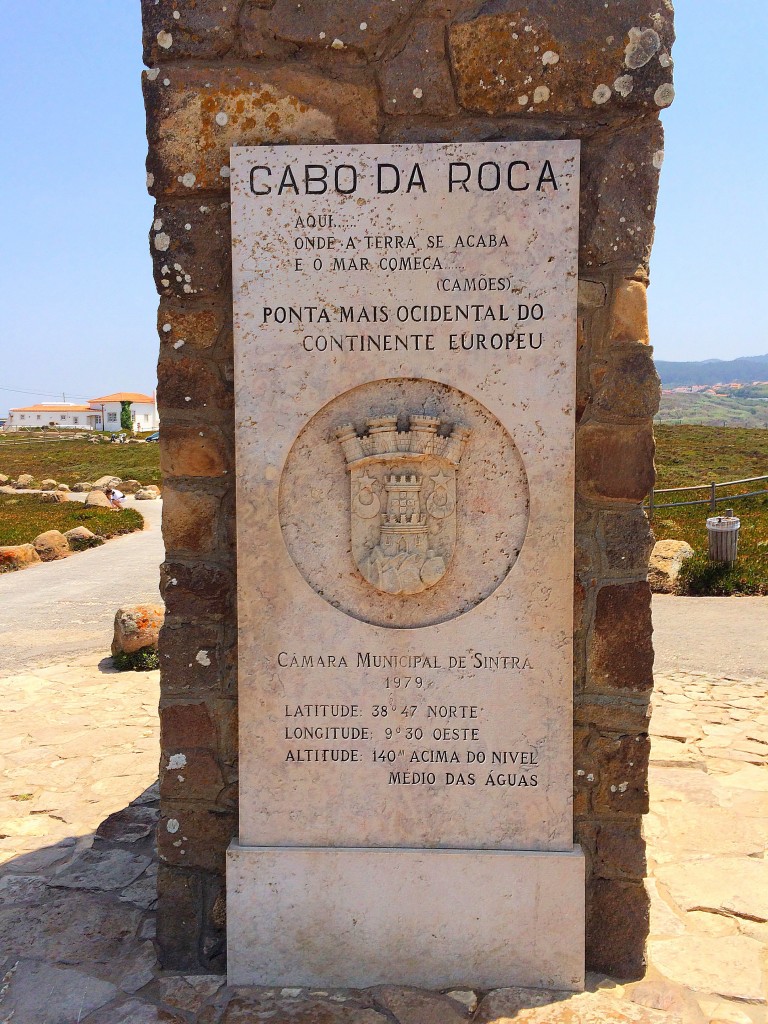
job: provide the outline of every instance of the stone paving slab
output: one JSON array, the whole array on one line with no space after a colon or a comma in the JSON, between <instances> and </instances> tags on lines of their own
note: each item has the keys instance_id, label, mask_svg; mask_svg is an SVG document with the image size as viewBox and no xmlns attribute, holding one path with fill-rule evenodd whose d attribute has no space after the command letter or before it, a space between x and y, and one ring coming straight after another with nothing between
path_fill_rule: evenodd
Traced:
<instances>
[{"instance_id":1,"label":"stone paving slab","mask_svg":"<svg viewBox=\"0 0 768 1024\"><path fill-rule=\"evenodd\" d=\"M651 751L651 810L646 820L651 916L648 975L641 982L626 985L590 974L584 994L510 989L437 993L386 985L361 992L227 987L223 978L160 973L154 950L156 855L153 829L159 814L156 780L158 757L158 673L116 673L94 655L0 679L3 695L0 724L0 1024L453 1024L513 1021L522 1024L768 1024L765 977L768 960L768 857L768 680L717 678L686 671L657 677Z\"/></svg>"}]
</instances>

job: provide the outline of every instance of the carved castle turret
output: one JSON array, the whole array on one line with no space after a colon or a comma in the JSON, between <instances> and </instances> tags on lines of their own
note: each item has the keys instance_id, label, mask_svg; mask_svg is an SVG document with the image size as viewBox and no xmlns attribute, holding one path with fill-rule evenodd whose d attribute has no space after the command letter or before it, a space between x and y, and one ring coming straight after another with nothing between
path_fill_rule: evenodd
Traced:
<instances>
[{"instance_id":1,"label":"carved castle turret","mask_svg":"<svg viewBox=\"0 0 768 1024\"><path fill-rule=\"evenodd\" d=\"M415 415L409 417L410 429L398 432L396 415L367 419L365 433L359 435L353 424L349 423L340 426L335 433L344 453L349 468L368 460L402 460L422 458L429 455L444 459L453 467L458 466L471 431L464 426L454 426L450 434L439 434L438 430L444 422L438 417Z\"/></svg>"}]
</instances>

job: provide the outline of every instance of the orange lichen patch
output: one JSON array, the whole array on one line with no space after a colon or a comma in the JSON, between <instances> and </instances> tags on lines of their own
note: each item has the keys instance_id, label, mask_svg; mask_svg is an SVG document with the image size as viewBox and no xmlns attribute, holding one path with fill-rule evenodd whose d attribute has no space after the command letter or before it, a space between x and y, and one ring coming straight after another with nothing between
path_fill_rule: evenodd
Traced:
<instances>
[{"instance_id":1,"label":"orange lichen patch","mask_svg":"<svg viewBox=\"0 0 768 1024\"><path fill-rule=\"evenodd\" d=\"M224 75L210 70L190 69L174 70L170 86L164 87L156 81L148 83L149 100L159 108L153 145L159 164L153 172L160 187L167 192L185 192L190 188L225 188L231 145L255 145L263 143L321 143L353 138L359 142L375 136L376 98L373 86L349 83L340 91L337 83L313 72L282 67L270 71L271 82L252 82L245 73Z\"/></svg>"},{"instance_id":2,"label":"orange lichen patch","mask_svg":"<svg viewBox=\"0 0 768 1024\"><path fill-rule=\"evenodd\" d=\"M572 113L582 109L596 109L606 104L656 107L653 97L659 85L670 80L671 71L652 58L636 67L628 68L625 62L626 50L631 40L630 30L639 31L633 19L642 19L642 12L618 5L611 13L611 21L596 32L590 31L590 19L563 16L557 23L539 3L502 14L488 14L452 26L450 34L451 57L455 72L460 102L466 108L492 114L542 112ZM662 48L657 32L646 29ZM601 10L600 18L609 17Z\"/></svg>"}]
</instances>

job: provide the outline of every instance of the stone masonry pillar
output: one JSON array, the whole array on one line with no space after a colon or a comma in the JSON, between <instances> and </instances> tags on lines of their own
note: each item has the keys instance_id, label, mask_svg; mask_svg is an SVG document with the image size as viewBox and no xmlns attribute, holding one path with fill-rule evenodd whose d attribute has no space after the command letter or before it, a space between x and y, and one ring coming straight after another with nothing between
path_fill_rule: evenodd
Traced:
<instances>
[{"instance_id":1,"label":"stone masonry pillar","mask_svg":"<svg viewBox=\"0 0 768 1024\"><path fill-rule=\"evenodd\" d=\"M658 111L672 102L672 6L669 0L575 0L568 4L507 0L311 0L142 0L148 141L147 184L157 203L149 240L159 304L158 402L160 407L166 559L162 575L167 614L161 637L161 801L158 939L165 967L209 972L225 969L224 856L237 828L237 716L231 290L228 160L233 144L581 139L582 143L578 333L575 612L575 837L587 854L587 967L630 978L642 973L648 921L642 817L647 809L648 723L653 661L650 592L646 578L652 534L640 504L654 481L652 420L660 396L649 343L645 293L663 141Z\"/></svg>"}]
</instances>

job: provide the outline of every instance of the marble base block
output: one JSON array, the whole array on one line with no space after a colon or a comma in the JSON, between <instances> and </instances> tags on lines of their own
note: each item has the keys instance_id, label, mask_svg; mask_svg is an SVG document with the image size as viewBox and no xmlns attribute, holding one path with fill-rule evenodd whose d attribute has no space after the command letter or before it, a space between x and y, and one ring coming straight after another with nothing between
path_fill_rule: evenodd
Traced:
<instances>
[{"instance_id":1,"label":"marble base block","mask_svg":"<svg viewBox=\"0 0 768 1024\"><path fill-rule=\"evenodd\" d=\"M438 989L461 986L489 989L513 985L571 990L581 990L584 980L584 857L578 846L568 852L535 852L426 849L246 847L233 842L227 854L228 979L230 984L362 988L387 983Z\"/></svg>"}]
</instances>

